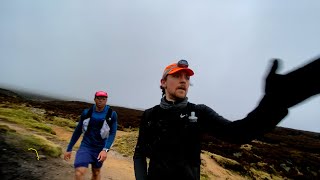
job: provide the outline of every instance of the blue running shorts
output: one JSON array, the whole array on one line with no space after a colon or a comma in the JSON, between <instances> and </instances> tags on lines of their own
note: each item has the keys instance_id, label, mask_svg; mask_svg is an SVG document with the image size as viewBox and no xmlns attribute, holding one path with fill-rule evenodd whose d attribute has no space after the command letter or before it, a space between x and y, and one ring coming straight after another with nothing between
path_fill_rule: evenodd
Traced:
<instances>
[{"instance_id":1,"label":"blue running shorts","mask_svg":"<svg viewBox=\"0 0 320 180\"><path fill-rule=\"evenodd\" d=\"M101 151L89 150L91 149L83 148L79 148L76 154L75 159L74 166L75 168L82 167L87 167L87 169L90 163L92 166L92 168L101 168L103 164L103 162L98 162L98 156Z\"/></svg>"}]
</instances>

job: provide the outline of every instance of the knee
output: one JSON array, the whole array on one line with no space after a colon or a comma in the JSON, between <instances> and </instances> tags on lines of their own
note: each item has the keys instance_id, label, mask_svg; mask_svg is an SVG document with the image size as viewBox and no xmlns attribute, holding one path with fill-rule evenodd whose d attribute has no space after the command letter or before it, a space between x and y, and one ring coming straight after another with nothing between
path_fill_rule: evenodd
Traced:
<instances>
[{"instance_id":1,"label":"knee","mask_svg":"<svg viewBox=\"0 0 320 180\"><path fill-rule=\"evenodd\" d=\"M83 169L76 169L75 172L75 176L79 178L83 177L85 174L85 170Z\"/></svg>"}]
</instances>

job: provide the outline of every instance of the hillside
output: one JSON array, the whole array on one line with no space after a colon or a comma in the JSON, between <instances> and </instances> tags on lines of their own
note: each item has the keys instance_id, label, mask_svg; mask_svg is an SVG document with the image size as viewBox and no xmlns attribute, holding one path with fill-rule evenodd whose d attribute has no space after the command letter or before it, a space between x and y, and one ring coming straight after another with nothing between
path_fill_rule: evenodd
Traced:
<instances>
[{"instance_id":1,"label":"hillside","mask_svg":"<svg viewBox=\"0 0 320 180\"><path fill-rule=\"evenodd\" d=\"M277 127L273 132L267 134L261 138L250 143L241 146L224 142L209 136L205 136L202 146L204 154L216 162L225 169L248 179L320 179L320 134L312 132L303 131L281 127ZM35 115L40 112L29 115L36 125L24 124L30 129L41 136L45 136L49 139L53 139L58 145L66 144L66 141L60 141L54 140L59 135L54 127L57 125L69 128L70 133L83 109L92 106L88 103L75 101L63 101L32 94L32 99L28 93L16 92L4 89L0 89L0 105L3 110L30 108L37 111L41 111L41 116ZM111 106L118 113L119 121L118 131L128 132L123 138L119 137L119 143L114 144L115 149L126 157L131 158L139 124L142 111L123 107ZM0 127L1 157L1 173L8 173L5 167L11 157L18 155L10 152L25 152L20 149L5 142L12 142L13 130L5 126ZM216 172L208 170L209 164L203 164L202 179L214 179ZM0 122L20 123L9 119L4 113L0 115ZM39 169L39 174L33 175L34 179L41 179L41 167L46 165L39 164L34 166ZM46 158L52 158L52 162L59 164L58 158L49 156ZM18 171L25 166L22 165L16 165ZM48 131L45 133L38 133L37 129ZM69 165L59 163L62 168ZM26 159L22 159L18 162L24 163ZM133 134L131 137L128 134Z\"/></svg>"}]
</instances>

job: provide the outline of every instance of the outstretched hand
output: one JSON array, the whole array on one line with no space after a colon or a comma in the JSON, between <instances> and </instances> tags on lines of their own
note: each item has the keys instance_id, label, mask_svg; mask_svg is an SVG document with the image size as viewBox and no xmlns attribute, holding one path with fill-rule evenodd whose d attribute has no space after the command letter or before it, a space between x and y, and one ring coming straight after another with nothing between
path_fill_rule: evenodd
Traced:
<instances>
[{"instance_id":1,"label":"outstretched hand","mask_svg":"<svg viewBox=\"0 0 320 180\"><path fill-rule=\"evenodd\" d=\"M277 72L279 64L279 60L277 59L273 59L273 62L269 72L266 78L265 91L266 94L270 94L279 93L281 86L281 81L283 81L283 75L279 74L277 74Z\"/></svg>"},{"instance_id":2,"label":"outstretched hand","mask_svg":"<svg viewBox=\"0 0 320 180\"><path fill-rule=\"evenodd\" d=\"M320 58L318 58L313 61L291 72L284 75L277 73L279 65L279 60L275 58L268 74L266 78L265 90L265 94L273 99L279 105L284 107L289 108L296 105L313 96L320 93Z\"/></svg>"}]
</instances>

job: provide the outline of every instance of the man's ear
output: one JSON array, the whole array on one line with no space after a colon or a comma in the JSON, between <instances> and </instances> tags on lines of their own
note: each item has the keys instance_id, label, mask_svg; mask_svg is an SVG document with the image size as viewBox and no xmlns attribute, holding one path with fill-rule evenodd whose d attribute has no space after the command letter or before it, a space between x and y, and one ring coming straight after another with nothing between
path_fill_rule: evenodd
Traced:
<instances>
[{"instance_id":1,"label":"man's ear","mask_svg":"<svg viewBox=\"0 0 320 180\"><path fill-rule=\"evenodd\" d=\"M161 87L166 88L166 80L165 79L161 79L160 81L161 83Z\"/></svg>"}]
</instances>

